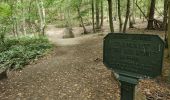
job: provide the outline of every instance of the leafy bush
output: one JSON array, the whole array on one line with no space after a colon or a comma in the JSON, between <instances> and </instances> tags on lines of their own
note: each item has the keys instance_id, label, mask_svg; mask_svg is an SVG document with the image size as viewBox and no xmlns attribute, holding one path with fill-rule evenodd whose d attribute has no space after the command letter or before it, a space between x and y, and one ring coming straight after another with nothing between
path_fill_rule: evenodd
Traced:
<instances>
[{"instance_id":1,"label":"leafy bush","mask_svg":"<svg viewBox=\"0 0 170 100\"><path fill-rule=\"evenodd\" d=\"M23 66L28 64L31 60L35 59L42 55L48 50L53 46L49 43L47 38L45 37L29 37L28 36L24 37L16 38L6 39L4 44L0 44L0 68L2 68L19 69L23 68Z\"/></svg>"},{"instance_id":2,"label":"leafy bush","mask_svg":"<svg viewBox=\"0 0 170 100\"><path fill-rule=\"evenodd\" d=\"M5 37L6 27L0 27L0 44L3 44L5 39Z\"/></svg>"}]
</instances>

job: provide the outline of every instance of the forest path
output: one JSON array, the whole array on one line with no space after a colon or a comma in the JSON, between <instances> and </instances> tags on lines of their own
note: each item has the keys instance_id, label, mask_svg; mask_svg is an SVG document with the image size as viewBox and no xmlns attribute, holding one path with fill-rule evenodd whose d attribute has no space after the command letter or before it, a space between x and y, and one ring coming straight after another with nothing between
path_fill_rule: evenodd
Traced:
<instances>
[{"instance_id":1,"label":"forest path","mask_svg":"<svg viewBox=\"0 0 170 100\"><path fill-rule=\"evenodd\" d=\"M27 66L21 71L13 71L8 73L8 79L0 81L0 100L119 100L119 90L118 83L111 77L110 72L102 63L103 35L99 34L92 34L74 38L70 39L63 39L59 35L60 31L62 34L62 29L51 28L51 34L48 33L49 38L56 46L51 54ZM170 90L167 85L161 82L158 85L157 81L150 80L148 81L144 81L139 84L138 89L142 90L143 94L145 94L149 97L153 97L157 98L160 93L162 100L169 100L170 96ZM139 32L143 33L144 32L152 34L158 34L162 37L164 32L151 31L147 31L149 32L133 29L128 31L137 33ZM138 100L145 100L140 98L141 96L137 96L141 99ZM107 33L106 28L105 31L102 33Z\"/></svg>"},{"instance_id":2,"label":"forest path","mask_svg":"<svg viewBox=\"0 0 170 100\"><path fill-rule=\"evenodd\" d=\"M106 69L102 62L102 46L103 36L101 36L96 34L87 35L85 36L75 38L80 43L64 46L58 46L54 49L53 54L49 57L45 59L40 60L37 64L32 64L23 69L22 71L9 73L9 78L6 80L0 82L0 100L118 100L119 89L116 81L111 78L110 71Z\"/></svg>"}]
</instances>

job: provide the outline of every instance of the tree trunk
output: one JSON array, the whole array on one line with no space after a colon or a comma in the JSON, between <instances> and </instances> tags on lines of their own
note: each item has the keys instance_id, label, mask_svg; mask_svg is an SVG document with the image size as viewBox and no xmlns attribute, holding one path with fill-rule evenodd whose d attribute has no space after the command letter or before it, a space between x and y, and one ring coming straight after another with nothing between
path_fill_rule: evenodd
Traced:
<instances>
[{"instance_id":1,"label":"tree trunk","mask_svg":"<svg viewBox=\"0 0 170 100\"><path fill-rule=\"evenodd\" d=\"M74 38L74 35L72 31L72 25L71 16L72 18L71 14L71 10L68 5L65 4L64 6L65 10L64 8L64 13L63 14L64 18L63 18L65 22L65 28L66 26L64 33L63 38ZM63 3L67 3L71 1L72 0L68 0Z\"/></svg>"},{"instance_id":2,"label":"tree trunk","mask_svg":"<svg viewBox=\"0 0 170 100\"><path fill-rule=\"evenodd\" d=\"M121 15L120 2L120 0L117 1L118 5L118 11L119 23L119 32L123 31L122 30L122 24L123 26Z\"/></svg>"},{"instance_id":3,"label":"tree trunk","mask_svg":"<svg viewBox=\"0 0 170 100\"><path fill-rule=\"evenodd\" d=\"M125 21L123 31L123 33L126 33L126 27L128 22L130 11L130 0L127 0L127 8Z\"/></svg>"},{"instance_id":4,"label":"tree trunk","mask_svg":"<svg viewBox=\"0 0 170 100\"><path fill-rule=\"evenodd\" d=\"M39 1L36 0L36 2L38 10L40 21L40 32L43 36L45 33L44 34L45 30L44 32L45 29L45 9L43 5L43 2L41 0L39 4Z\"/></svg>"},{"instance_id":5,"label":"tree trunk","mask_svg":"<svg viewBox=\"0 0 170 100\"><path fill-rule=\"evenodd\" d=\"M109 11L109 18L110 30L112 32L114 32L114 30L112 18L113 14L112 16L112 0L108 0L108 5L109 9L108 7Z\"/></svg>"},{"instance_id":6,"label":"tree trunk","mask_svg":"<svg viewBox=\"0 0 170 100\"><path fill-rule=\"evenodd\" d=\"M15 32L16 36L19 36L18 25L18 20L19 19L15 18Z\"/></svg>"},{"instance_id":7,"label":"tree trunk","mask_svg":"<svg viewBox=\"0 0 170 100\"><path fill-rule=\"evenodd\" d=\"M22 5L23 3L22 8L22 29L25 36L26 34L26 29L25 16L25 9L23 5L24 5L24 4L23 0L21 0Z\"/></svg>"},{"instance_id":8,"label":"tree trunk","mask_svg":"<svg viewBox=\"0 0 170 100\"><path fill-rule=\"evenodd\" d=\"M99 23L99 0L96 0L96 29L99 29L100 28Z\"/></svg>"},{"instance_id":9,"label":"tree trunk","mask_svg":"<svg viewBox=\"0 0 170 100\"><path fill-rule=\"evenodd\" d=\"M132 7L130 9L129 22L129 28L134 28L133 23L134 25L133 18L133 14L134 10L133 12L133 2L130 1L131 4L129 5L132 5ZM134 1L135 0L133 0L133 1Z\"/></svg>"},{"instance_id":10,"label":"tree trunk","mask_svg":"<svg viewBox=\"0 0 170 100\"><path fill-rule=\"evenodd\" d=\"M82 28L83 26L84 34L87 34L87 31L84 24L83 19L80 13L80 9L81 8L77 7L78 14L81 22Z\"/></svg>"},{"instance_id":11,"label":"tree trunk","mask_svg":"<svg viewBox=\"0 0 170 100\"><path fill-rule=\"evenodd\" d=\"M42 28L42 34L45 35L45 32L46 20L45 10L43 1L41 0L41 4L42 12L42 19L43 17L42 21L43 19Z\"/></svg>"},{"instance_id":12,"label":"tree trunk","mask_svg":"<svg viewBox=\"0 0 170 100\"><path fill-rule=\"evenodd\" d=\"M132 20L133 24L137 23L135 21L135 10L136 12L135 0L133 0L133 4L132 15Z\"/></svg>"},{"instance_id":13,"label":"tree trunk","mask_svg":"<svg viewBox=\"0 0 170 100\"><path fill-rule=\"evenodd\" d=\"M134 28L133 23L134 25L132 18L132 14L130 14L129 19L129 28Z\"/></svg>"},{"instance_id":14,"label":"tree trunk","mask_svg":"<svg viewBox=\"0 0 170 100\"><path fill-rule=\"evenodd\" d=\"M34 1L30 0L29 3L28 12L29 16L28 17L28 22L29 28L31 31L32 26L31 25L31 10L32 2Z\"/></svg>"},{"instance_id":15,"label":"tree trunk","mask_svg":"<svg viewBox=\"0 0 170 100\"><path fill-rule=\"evenodd\" d=\"M136 1L136 5L138 9L139 9L141 13L140 14L142 13L146 20L148 20L146 15L145 14L142 10L137 3Z\"/></svg>"},{"instance_id":16,"label":"tree trunk","mask_svg":"<svg viewBox=\"0 0 170 100\"><path fill-rule=\"evenodd\" d=\"M149 17L151 4L151 0L148 0L147 3L147 15L146 13L147 19Z\"/></svg>"},{"instance_id":17,"label":"tree trunk","mask_svg":"<svg viewBox=\"0 0 170 100\"><path fill-rule=\"evenodd\" d=\"M13 10L14 6L14 4L12 2L10 5L11 13L10 14L11 16L9 17L13 18L12 21L12 31L14 36L16 36L15 29L15 19L13 14L14 10L13 12L14 8Z\"/></svg>"},{"instance_id":18,"label":"tree trunk","mask_svg":"<svg viewBox=\"0 0 170 100\"><path fill-rule=\"evenodd\" d=\"M166 32L167 28L167 21L168 17L167 19L168 15L167 17L168 11L168 0L164 0L164 12L163 25L162 30L165 30Z\"/></svg>"},{"instance_id":19,"label":"tree trunk","mask_svg":"<svg viewBox=\"0 0 170 100\"><path fill-rule=\"evenodd\" d=\"M104 26L103 25L103 0L101 0L101 22L100 27Z\"/></svg>"},{"instance_id":20,"label":"tree trunk","mask_svg":"<svg viewBox=\"0 0 170 100\"><path fill-rule=\"evenodd\" d=\"M117 0L115 0L115 13L114 20L117 21L117 17L118 13L117 10L118 12L117 8L118 10L117 4Z\"/></svg>"},{"instance_id":21,"label":"tree trunk","mask_svg":"<svg viewBox=\"0 0 170 100\"><path fill-rule=\"evenodd\" d=\"M40 20L40 34L42 31L42 14L40 6L39 1L36 0L36 3L37 7Z\"/></svg>"},{"instance_id":22,"label":"tree trunk","mask_svg":"<svg viewBox=\"0 0 170 100\"><path fill-rule=\"evenodd\" d=\"M150 11L149 16L147 29L150 30L154 29L154 18L155 4L156 0L151 0Z\"/></svg>"},{"instance_id":23,"label":"tree trunk","mask_svg":"<svg viewBox=\"0 0 170 100\"><path fill-rule=\"evenodd\" d=\"M93 31L95 34L95 29L94 16L94 0L92 0L92 6L91 4L92 8L92 21L93 27Z\"/></svg>"},{"instance_id":24,"label":"tree trunk","mask_svg":"<svg viewBox=\"0 0 170 100\"><path fill-rule=\"evenodd\" d=\"M167 13L169 13L168 20L168 42L169 54L169 58L170 56L170 0L168 3L169 8L169 12Z\"/></svg>"}]
</instances>

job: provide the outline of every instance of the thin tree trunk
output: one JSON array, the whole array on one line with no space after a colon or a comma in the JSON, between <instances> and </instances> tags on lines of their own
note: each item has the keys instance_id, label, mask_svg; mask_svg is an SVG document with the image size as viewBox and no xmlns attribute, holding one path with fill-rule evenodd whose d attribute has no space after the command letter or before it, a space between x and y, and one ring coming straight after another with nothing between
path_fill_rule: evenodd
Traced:
<instances>
[{"instance_id":1,"label":"thin tree trunk","mask_svg":"<svg viewBox=\"0 0 170 100\"><path fill-rule=\"evenodd\" d=\"M32 26L31 28L31 6L33 1L31 0L29 2L28 15L29 13L28 22L29 28L31 31Z\"/></svg>"},{"instance_id":2,"label":"thin tree trunk","mask_svg":"<svg viewBox=\"0 0 170 100\"><path fill-rule=\"evenodd\" d=\"M163 25L162 30L165 30L166 32L167 28L167 23L168 15L167 17L168 11L168 0L164 0L164 12Z\"/></svg>"},{"instance_id":3,"label":"thin tree trunk","mask_svg":"<svg viewBox=\"0 0 170 100\"><path fill-rule=\"evenodd\" d=\"M18 21L19 20L15 19L15 32L17 37L19 35L18 28Z\"/></svg>"},{"instance_id":4,"label":"thin tree trunk","mask_svg":"<svg viewBox=\"0 0 170 100\"><path fill-rule=\"evenodd\" d=\"M125 21L123 31L123 33L126 33L126 29L129 17L130 11L130 0L127 0L127 8Z\"/></svg>"},{"instance_id":5,"label":"thin tree trunk","mask_svg":"<svg viewBox=\"0 0 170 100\"><path fill-rule=\"evenodd\" d=\"M99 29L100 28L99 23L99 2L100 1L96 0L96 29Z\"/></svg>"},{"instance_id":6,"label":"thin tree trunk","mask_svg":"<svg viewBox=\"0 0 170 100\"><path fill-rule=\"evenodd\" d=\"M22 7L22 26L24 35L26 35L26 28L25 15L25 9L23 5ZM25 1L21 0L21 3L24 4L24 2Z\"/></svg>"},{"instance_id":7,"label":"thin tree trunk","mask_svg":"<svg viewBox=\"0 0 170 100\"><path fill-rule=\"evenodd\" d=\"M109 18L110 30L112 32L114 32L114 30L112 18L113 14L112 16L112 0L108 0L108 5L109 9L108 7L109 11Z\"/></svg>"},{"instance_id":8,"label":"thin tree trunk","mask_svg":"<svg viewBox=\"0 0 170 100\"><path fill-rule=\"evenodd\" d=\"M118 7L117 6L117 0L115 0L115 14L114 19L116 22L118 13L117 11Z\"/></svg>"},{"instance_id":9,"label":"thin tree trunk","mask_svg":"<svg viewBox=\"0 0 170 100\"><path fill-rule=\"evenodd\" d=\"M133 28L133 23L132 18L133 14L132 16L133 12L133 6L131 7L130 8L129 21L129 28ZM134 5L132 3L134 2L130 1L130 5Z\"/></svg>"},{"instance_id":10,"label":"thin tree trunk","mask_svg":"<svg viewBox=\"0 0 170 100\"><path fill-rule=\"evenodd\" d=\"M100 27L104 26L103 25L103 0L101 0L101 22Z\"/></svg>"},{"instance_id":11,"label":"thin tree trunk","mask_svg":"<svg viewBox=\"0 0 170 100\"><path fill-rule=\"evenodd\" d=\"M129 19L129 28L134 28L133 24L132 15L133 14L130 14Z\"/></svg>"},{"instance_id":12,"label":"thin tree trunk","mask_svg":"<svg viewBox=\"0 0 170 100\"><path fill-rule=\"evenodd\" d=\"M15 14L15 11L17 11L19 9L16 7L16 2L13 2L13 7L16 7L16 9L15 10L13 10L13 16L14 16L14 27L15 27L15 34L16 34L16 36L19 36L19 19L17 18L17 15ZM14 6L15 5L15 6ZM14 9L14 8L13 8Z\"/></svg>"},{"instance_id":13,"label":"thin tree trunk","mask_svg":"<svg viewBox=\"0 0 170 100\"><path fill-rule=\"evenodd\" d=\"M133 4L132 15L132 20L133 24L137 23L135 21L135 12L136 8L135 4L135 0L133 0Z\"/></svg>"},{"instance_id":14,"label":"thin tree trunk","mask_svg":"<svg viewBox=\"0 0 170 100\"><path fill-rule=\"evenodd\" d=\"M44 29L45 31L45 8L43 6L43 2L41 0L39 5L39 2L36 0L36 2L37 6L40 19L40 33L44 35L45 33Z\"/></svg>"},{"instance_id":15,"label":"thin tree trunk","mask_svg":"<svg viewBox=\"0 0 170 100\"><path fill-rule=\"evenodd\" d=\"M170 58L170 1L168 2L169 10L168 15L169 13L168 22L168 43L169 55Z\"/></svg>"},{"instance_id":16,"label":"thin tree trunk","mask_svg":"<svg viewBox=\"0 0 170 100\"><path fill-rule=\"evenodd\" d=\"M12 20L12 31L14 36L16 36L15 27L15 19L13 15L14 10L13 12L14 4L12 3L11 2L10 7L11 10L10 17L14 18Z\"/></svg>"},{"instance_id":17,"label":"thin tree trunk","mask_svg":"<svg viewBox=\"0 0 170 100\"><path fill-rule=\"evenodd\" d=\"M45 35L45 31L46 19L45 21L46 18L44 5L43 1L41 0L40 3L41 3L42 15L42 23L43 21L42 26L42 34Z\"/></svg>"},{"instance_id":18,"label":"thin tree trunk","mask_svg":"<svg viewBox=\"0 0 170 100\"><path fill-rule=\"evenodd\" d=\"M151 4L150 9L149 17L147 29L151 30L154 29L154 16L155 6L156 0L151 0Z\"/></svg>"},{"instance_id":19,"label":"thin tree trunk","mask_svg":"<svg viewBox=\"0 0 170 100\"><path fill-rule=\"evenodd\" d=\"M137 3L138 2L135 3L138 8L139 9L141 13L140 14L142 13L146 20L147 19L148 20L146 15L145 14L142 10Z\"/></svg>"},{"instance_id":20,"label":"thin tree trunk","mask_svg":"<svg viewBox=\"0 0 170 100\"><path fill-rule=\"evenodd\" d=\"M134 25L133 21L132 17L133 19L133 11L134 13L133 8L133 2L130 1L130 5L132 5L132 7L130 9L129 22L129 28L134 28L133 23ZM134 1L135 0L133 0L133 1Z\"/></svg>"},{"instance_id":21,"label":"thin tree trunk","mask_svg":"<svg viewBox=\"0 0 170 100\"><path fill-rule=\"evenodd\" d=\"M142 19L142 14L140 12L140 16L139 14L140 19Z\"/></svg>"},{"instance_id":22,"label":"thin tree trunk","mask_svg":"<svg viewBox=\"0 0 170 100\"><path fill-rule=\"evenodd\" d=\"M78 14L83 28L84 32L84 34L87 34L87 31L84 24L83 19L80 13L80 9L81 8L77 7Z\"/></svg>"},{"instance_id":23,"label":"thin tree trunk","mask_svg":"<svg viewBox=\"0 0 170 100\"><path fill-rule=\"evenodd\" d=\"M40 20L40 34L42 31L42 15L40 6L39 1L36 0L36 4L38 9L38 12Z\"/></svg>"},{"instance_id":24,"label":"thin tree trunk","mask_svg":"<svg viewBox=\"0 0 170 100\"><path fill-rule=\"evenodd\" d=\"M15 25L13 21L12 26L12 31L14 36L16 36L15 29Z\"/></svg>"},{"instance_id":25,"label":"thin tree trunk","mask_svg":"<svg viewBox=\"0 0 170 100\"><path fill-rule=\"evenodd\" d=\"M74 38L74 35L72 31L72 23L70 13L71 15L70 7L69 9L68 5L64 5L64 8L67 8L64 10L64 14L65 28L66 26L64 33L63 38ZM65 2L69 2L72 0L67 0L69 1L65 1Z\"/></svg>"},{"instance_id":26,"label":"thin tree trunk","mask_svg":"<svg viewBox=\"0 0 170 100\"><path fill-rule=\"evenodd\" d=\"M92 21L93 27L93 31L95 34L95 29L94 16L94 0L92 0L92 6L91 4L92 8Z\"/></svg>"},{"instance_id":27,"label":"thin tree trunk","mask_svg":"<svg viewBox=\"0 0 170 100\"><path fill-rule=\"evenodd\" d=\"M149 17L151 4L151 0L148 0L147 3L147 15L146 13L147 19Z\"/></svg>"},{"instance_id":28,"label":"thin tree trunk","mask_svg":"<svg viewBox=\"0 0 170 100\"><path fill-rule=\"evenodd\" d=\"M120 2L120 0L117 1L118 5L118 11L119 23L119 32L123 31L122 30L122 24L123 26L121 15Z\"/></svg>"}]
</instances>

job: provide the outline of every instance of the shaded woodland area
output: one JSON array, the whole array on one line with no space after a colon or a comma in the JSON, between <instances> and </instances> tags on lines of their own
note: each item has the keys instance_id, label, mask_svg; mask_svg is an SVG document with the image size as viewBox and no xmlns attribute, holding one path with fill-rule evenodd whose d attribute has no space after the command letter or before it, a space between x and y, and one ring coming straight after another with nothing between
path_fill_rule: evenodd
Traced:
<instances>
[{"instance_id":1,"label":"shaded woodland area","mask_svg":"<svg viewBox=\"0 0 170 100\"><path fill-rule=\"evenodd\" d=\"M103 39L109 32L121 33L152 34L160 36L165 43L165 48L162 75L155 79L141 80L140 84L137 87L137 100L170 100L170 49L167 47L170 47L170 0L0 0L0 99L5 100L26 99L30 100L34 99L41 100L45 99L50 100L52 99L57 100L119 100L120 97L119 84L116 79L113 78L110 72L105 67L102 62L103 48Z\"/></svg>"},{"instance_id":2,"label":"shaded woodland area","mask_svg":"<svg viewBox=\"0 0 170 100\"><path fill-rule=\"evenodd\" d=\"M78 26L82 26L84 31L83 34L87 34L88 32L85 26L91 25L93 28L93 32L95 32L102 29L103 23L106 19L110 21L109 22L111 32L114 32L114 26L113 22L114 20L119 22L119 32L126 32L126 28L134 28L134 25L138 19L142 19L148 22L146 29L151 30L161 30L166 31L168 22L168 0L111 0L67 0L69 1L63 0L27 0L29 1L21 0L14 1L12 0L1 0L1 6L0 4L1 10L0 9L1 17L1 39L3 42L4 35L11 35L16 36L30 34L34 33L37 34L45 34L46 26L50 24L54 24L58 27L66 27L71 35L71 31L73 27ZM165 36L167 41L167 33Z\"/></svg>"}]
</instances>

